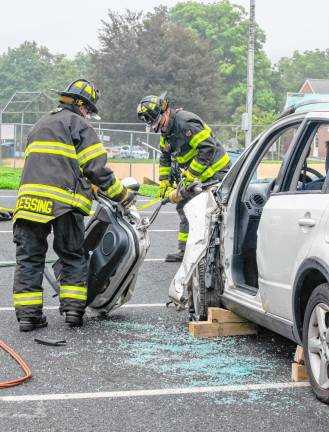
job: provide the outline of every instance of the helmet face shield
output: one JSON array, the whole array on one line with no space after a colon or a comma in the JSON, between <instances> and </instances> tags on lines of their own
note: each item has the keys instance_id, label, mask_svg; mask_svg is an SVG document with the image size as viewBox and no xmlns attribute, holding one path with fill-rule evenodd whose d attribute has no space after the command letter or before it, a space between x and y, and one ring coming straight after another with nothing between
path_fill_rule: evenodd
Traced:
<instances>
[{"instance_id":1,"label":"helmet face shield","mask_svg":"<svg viewBox=\"0 0 329 432\"><path fill-rule=\"evenodd\" d=\"M168 107L168 102L164 93L160 97L152 95L144 97L139 104L137 108L137 114L139 119L147 124L150 128L156 132L159 130L159 125L161 121L162 115Z\"/></svg>"}]
</instances>

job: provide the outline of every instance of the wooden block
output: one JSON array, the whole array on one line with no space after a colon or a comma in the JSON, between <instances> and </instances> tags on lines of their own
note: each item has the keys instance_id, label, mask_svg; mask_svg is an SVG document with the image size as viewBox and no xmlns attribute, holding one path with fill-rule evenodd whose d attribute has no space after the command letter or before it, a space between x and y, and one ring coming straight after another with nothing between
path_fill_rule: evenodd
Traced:
<instances>
[{"instance_id":1,"label":"wooden block","mask_svg":"<svg viewBox=\"0 0 329 432\"><path fill-rule=\"evenodd\" d=\"M219 324L219 336L244 336L253 335L257 334L257 328L256 324L254 324L247 322L242 322L240 323L223 323Z\"/></svg>"},{"instance_id":2,"label":"wooden block","mask_svg":"<svg viewBox=\"0 0 329 432\"><path fill-rule=\"evenodd\" d=\"M252 335L257 334L257 326L248 322L235 323L195 322L189 322L189 331L192 336L197 337L208 337L231 336L237 336Z\"/></svg>"},{"instance_id":3,"label":"wooden block","mask_svg":"<svg viewBox=\"0 0 329 432\"><path fill-rule=\"evenodd\" d=\"M206 321L191 321L193 322L189 322L189 333L194 337L215 337L219 336L219 325L215 323L214 324Z\"/></svg>"},{"instance_id":4,"label":"wooden block","mask_svg":"<svg viewBox=\"0 0 329 432\"><path fill-rule=\"evenodd\" d=\"M308 380L308 376L306 368L304 365L293 362L292 365L292 381L297 382L309 381Z\"/></svg>"},{"instance_id":5,"label":"wooden block","mask_svg":"<svg viewBox=\"0 0 329 432\"><path fill-rule=\"evenodd\" d=\"M143 177L143 184L151 185L160 186L158 185L160 184L155 181L147 177Z\"/></svg>"},{"instance_id":6,"label":"wooden block","mask_svg":"<svg viewBox=\"0 0 329 432\"><path fill-rule=\"evenodd\" d=\"M295 355L294 356L294 360L296 363L304 365L305 363L304 355L304 351L303 347L302 347L298 345L296 349Z\"/></svg>"},{"instance_id":7,"label":"wooden block","mask_svg":"<svg viewBox=\"0 0 329 432\"><path fill-rule=\"evenodd\" d=\"M217 308L211 307L212 308L208 308L208 321L210 322L227 323L243 323L247 322L247 320L226 309L221 308Z\"/></svg>"}]
</instances>

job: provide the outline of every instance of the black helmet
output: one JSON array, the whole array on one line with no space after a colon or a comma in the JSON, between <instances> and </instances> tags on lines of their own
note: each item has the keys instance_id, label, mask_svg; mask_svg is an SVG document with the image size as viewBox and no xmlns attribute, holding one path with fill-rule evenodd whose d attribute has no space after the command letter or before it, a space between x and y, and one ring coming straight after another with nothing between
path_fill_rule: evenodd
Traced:
<instances>
[{"instance_id":1,"label":"black helmet","mask_svg":"<svg viewBox=\"0 0 329 432\"><path fill-rule=\"evenodd\" d=\"M159 97L154 95L146 96L141 100L137 108L137 113L139 120L140 120L146 123L150 126L156 125L160 121L161 115L165 112L169 105L168 99L166 97L166 93L162 93Z\"/></svg>"},{"instance_id":2,"label":"black helmet","mask_svg":"<svg viewBox=\"0 0 329 432\"><path fill-rule=\"evenodd\" d=\"M78 79L69 84L64 91L58 93L60 96L69 97L73 98L75 100L75 104L80 105L85 104L90 111L96 114L98 113L98 108L97 110L96 104L99 98L99 92L91 82L85 79ZM81 104L77 103L77 102L81 101Z\"/></svg>"}]
</instances>

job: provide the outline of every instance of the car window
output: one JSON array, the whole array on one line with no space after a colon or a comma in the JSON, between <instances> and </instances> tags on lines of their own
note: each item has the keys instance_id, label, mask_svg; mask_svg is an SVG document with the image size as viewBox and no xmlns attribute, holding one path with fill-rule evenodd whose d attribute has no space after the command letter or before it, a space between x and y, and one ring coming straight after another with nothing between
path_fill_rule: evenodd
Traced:
<instances>
[{"instance_id":1,"label":"car window","mask_svg":"<svg viewBox=\"0 0 329 432\"><path fill-rule=\"evenodd\" d=\"M286 128L274 137L269 143L264 154L259 161L255 165L251 182L270 182L277 177L285 157L290 148L296 133L300 125L299 123Z\"/></svg>"},{"instance_id":2,"label":"car window","mask_svg":"<svg viewBox=\"0 0 329 432\"><path fill-rule=\"evenodd\" d=\"M329 168L329 123L322 123L311 122L308 126L308 130L301 142L299 146L300 148L296 155L296 162L292 165L291 182L289 187L289 191L294 191L298 193L314 191L312 192L318 192L322 191L327 172Z\"/></svg>"}]
</instances>

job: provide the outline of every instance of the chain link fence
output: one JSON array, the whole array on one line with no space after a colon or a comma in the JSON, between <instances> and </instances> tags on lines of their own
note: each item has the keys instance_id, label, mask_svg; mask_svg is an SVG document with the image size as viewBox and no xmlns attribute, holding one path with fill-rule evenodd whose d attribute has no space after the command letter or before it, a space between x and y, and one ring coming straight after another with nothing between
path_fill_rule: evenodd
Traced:
<instances>
[{"instance_id":1,"label":"chain link fence","mask_svg":"<svg viewBox=\"0 0 329 432\"><path fill-rule=\"evenodd\" d=\"M119 177L134 176L141 182L144 176L156 181L158 177L158 163L160 154L159 145L159 134L145 132L145 128L143 124L139 123L116 123L93 123L107 152L109 163ZM13 124L0 124L0 166L14 168L22 168L24 164L24 153L26 145L28 133L32 126L31 124L11 123ZM244 133L241 129L240 125L224 124L220 125L211 125L215 134L224 144L228 150L234 150L244 147ZM253 132L256 137L265 127L265 126L254 126Z\"/></svg>"}]
</instances>

